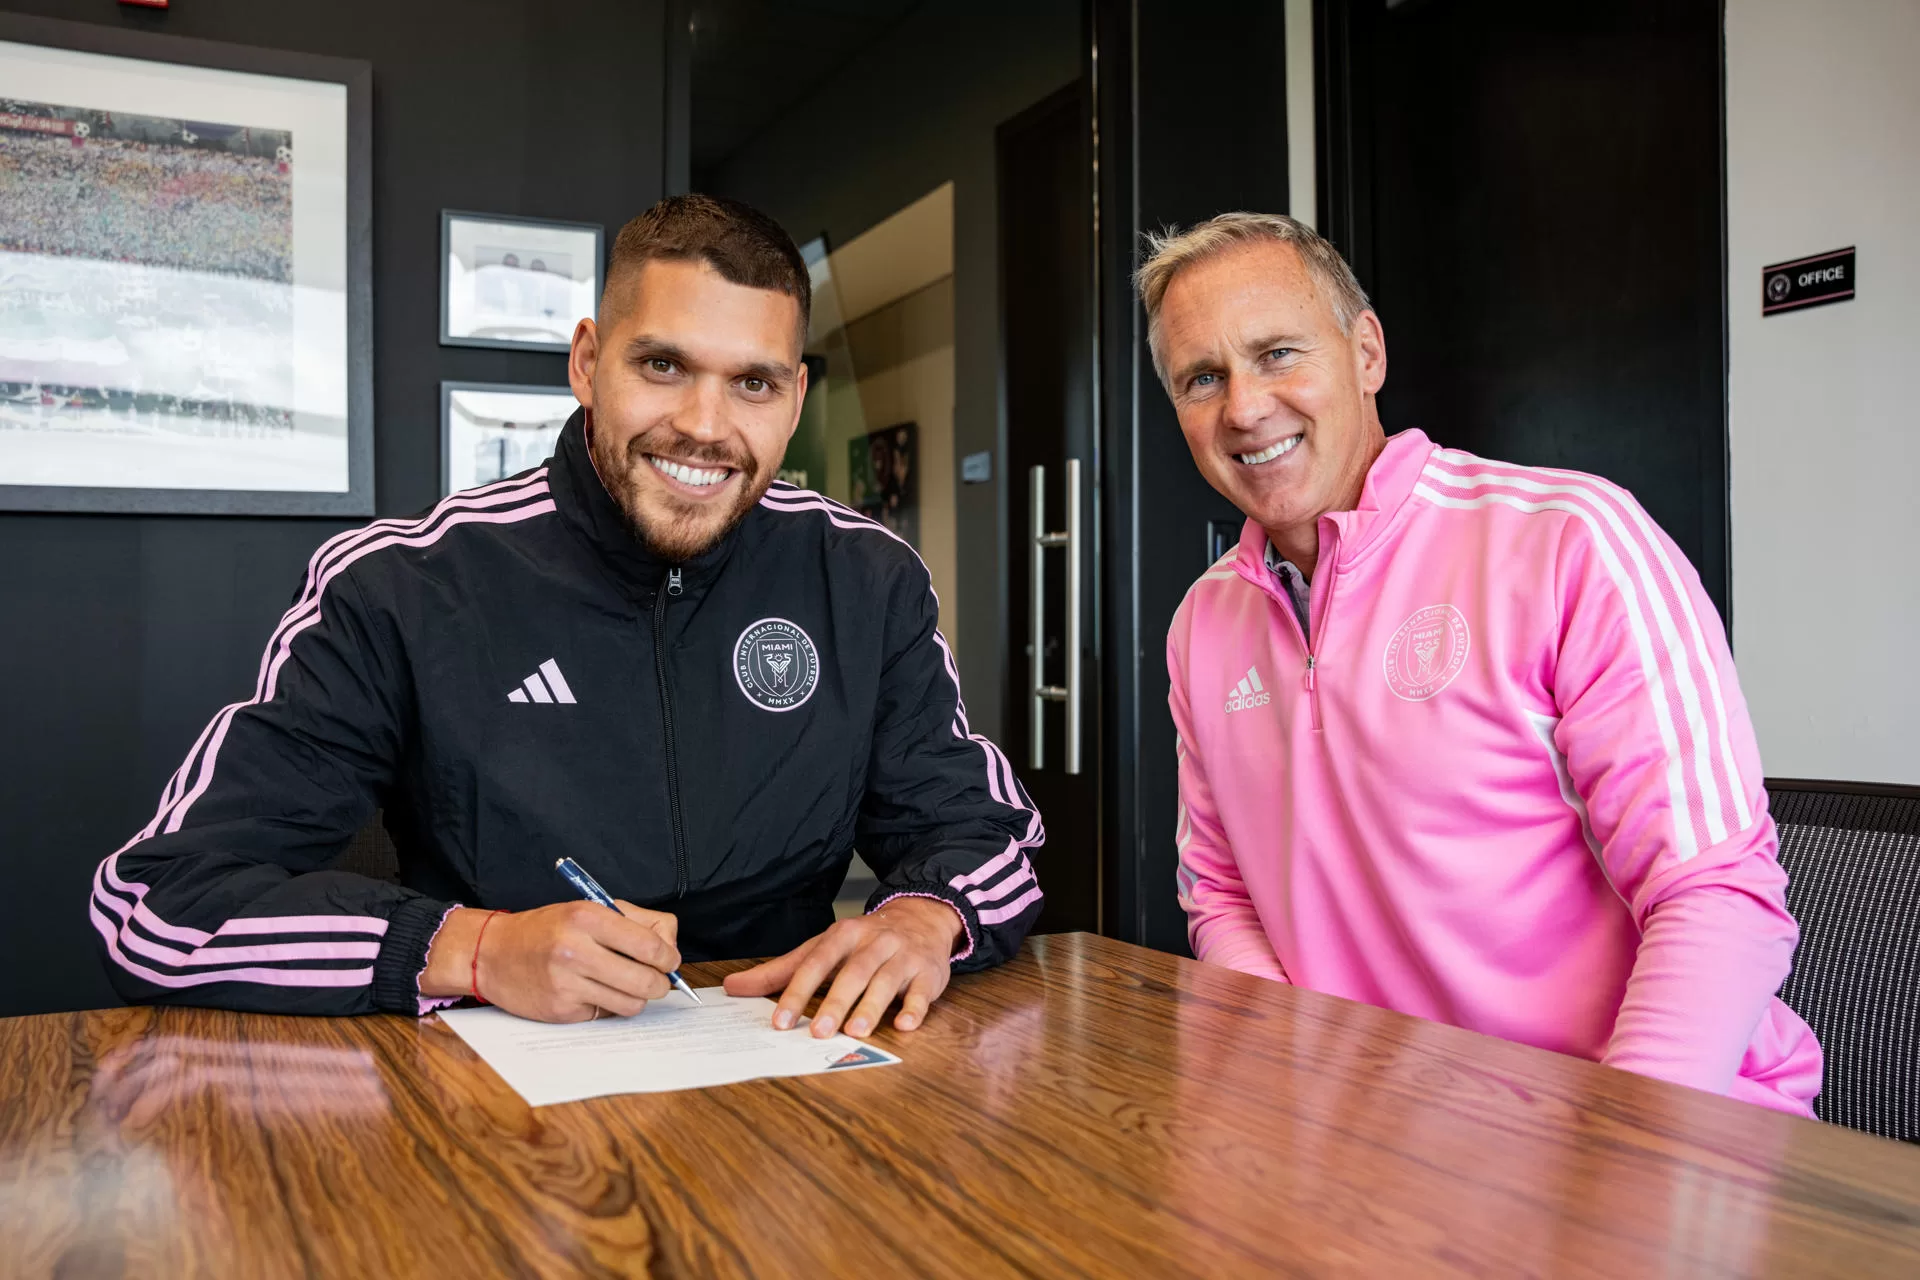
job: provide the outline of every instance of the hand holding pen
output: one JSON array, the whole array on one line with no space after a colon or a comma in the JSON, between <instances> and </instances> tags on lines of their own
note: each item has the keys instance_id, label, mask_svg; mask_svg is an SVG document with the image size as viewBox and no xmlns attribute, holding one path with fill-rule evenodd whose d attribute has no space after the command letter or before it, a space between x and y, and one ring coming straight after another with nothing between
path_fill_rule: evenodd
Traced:
<instances>
[{"instance_id":1,"label":"hand holding pen","mask_svg":"<svg viewBox=\"0 0 1920 1280\"><path fill-rule=\"evenodd\" d=\"M571 857L562 857L556 861L555 868L575 889L584 899L597 903L618 913L620 909L614 899L582 868ZM697 1004L704 1003L676 969L667 975L669 982L673 988L683 992Z\"/></svg>"},{"instance_id":2,"label":"hand holding pen","mask_svg":"<svg viewBox=\"0 0 1920 1280\"><path fill-rule=\"evenodd\" d=\"M587 896L520 911L459 907L445 916L428 949L426 966L419 979L419 995L428 998L472 996L521 1017L545 1022L578 1022L605 1015L630 1016L675 989L668 975L678 969L677 920L673 915Z\"/></svg>"}]
</instances>

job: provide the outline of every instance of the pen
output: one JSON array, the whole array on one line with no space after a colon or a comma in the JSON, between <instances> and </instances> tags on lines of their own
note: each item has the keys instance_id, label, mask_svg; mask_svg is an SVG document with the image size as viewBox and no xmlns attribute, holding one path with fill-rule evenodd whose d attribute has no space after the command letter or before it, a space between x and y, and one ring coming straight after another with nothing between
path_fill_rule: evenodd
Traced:
<instances>
[{"instance_id":1,"label":"pen","mask_svg":"<svg viewBox=\"0 0 1920 1280\"><path fill-rule=\"evenodd\" d=\"M582 897L618 912L619 908L609 894L582 868L571 857L562 857L556 861L555 868L575 889ZM672 987L687 994L697 1005L704 1003L677 970L667 976Z\"/></svg>"}]
</instances>

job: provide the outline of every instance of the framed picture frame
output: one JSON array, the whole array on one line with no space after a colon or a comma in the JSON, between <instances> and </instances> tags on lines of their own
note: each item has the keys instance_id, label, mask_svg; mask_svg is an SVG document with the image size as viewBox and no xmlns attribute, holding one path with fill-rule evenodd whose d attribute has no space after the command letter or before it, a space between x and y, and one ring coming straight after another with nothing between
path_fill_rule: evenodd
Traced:
<instances>
[{"instance_id":1,"label":"framed picture frame","mask_svg":"<svg viewBox=\"0 0 1920 1280\"><path fill-rule=\"evenodd\" d=\"M0 479L0 510L330 516L374 514L370 158L371 69L366 62L211 42L106 26L0 14Z\"/></svg>"},{"instance_id":2,"label":"framed picture frame","mask_svg":"<svg viewBox=\"0 0 1920 1280\"><path fill-rule=\"evenodd\" d=\"M552 455L559 433L579 405L568 385L553 386L447 381L441 384L441 496L493 482L538 465Z\"/></svg>"},{"instance_id":3,"label":"framed picture frame","mask_svg":"<svg viewBox=\"0 0 1920 1280\"><path fill-rule=\"evenodd\" d=\"M906 421L850 439L847 444L849 460L849 506L885 526L918 550L920 544L920 522L917 423Z\"/></svg>"},{"instance_id":4,"label":"framed picture frame","mask_svg":"<svg viewBox=\"0 0 1920 1280\"><path fill-rule=\"evenodd\" d=\"M577 320L595 313L603 281L604 228L597 224L443 210L441 224L441 345L566 352Z\"/></svg>"}]
</instances>

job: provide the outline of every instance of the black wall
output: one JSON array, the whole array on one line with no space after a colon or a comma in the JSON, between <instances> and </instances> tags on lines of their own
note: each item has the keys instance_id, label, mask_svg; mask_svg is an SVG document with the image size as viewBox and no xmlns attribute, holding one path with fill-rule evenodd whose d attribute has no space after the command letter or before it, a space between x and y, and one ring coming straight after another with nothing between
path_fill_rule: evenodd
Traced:
<instances>
[{"instance_id":1,"label":"black wall","mask_svg":"<svg viewBox=\"0 0 1920 1280\"><path fill-rule=\"evenodd\" d=\"M1378 0L1346 6L1349 140L1331 191L1344 206L1329 227L1372 296L1388 335L1389 375L1379 403L1388 432L1418 426L1442 443L1493 458L1596 472L1630 489L1693 562L1723 617L1728 606L1728 488L1724 364L1721 4L1716 0L1620 0L1604 5L1544 5L1525 0L1440 0L1389 10Z\"/></svg>"},{"instance_id":2,"label":"black wall","mask_svg":"<svg viewBox=\"0 0 1920 1280\"><path fill-rule=\"evenodd\" d=\"M1190 584L1207 568L1207 521L1240 517L1200 476L1149 360L1144 314L1130 285L1142 231L1198 221L1231 209L1288 210L1284 6L1264 0L1218 0L1207 8L1206 29L1217 37L1195 44L1193 6L1180 0L1119 0L1094 6L1100 61L1103 384L1103 512L1107 706L1112 712L1105 727L1108 821L1114 861L1111 929L1122 938L1178 953L1187 951L1186 920L1174 897L1177 780L1165 648L1168 627Z\"/></svg>"},{"instance_id":3,"label":"black wall","mask_svg":"<svg viewBox=\"0 0 1920 1280\"><path fill-rule=\"evenodd\" d=\"M365 60L373 66L373 273L377 508L383 516L417 511L439 496L439 384L443 379L565 384L564 356L445 348L438 346L439 212L445 207L599 222L611 232L662 194L664 0L579 0L563 7L518 0L333 0L193 0L164 15L126 9L111 0L5 0L11 11ZM0 733L0 863L7 885L0 914L0 1016L116 1003L88 940L87 883L94 866L150 817L166 778L220 704L249 696L263 641L292 596L309 553L346 524L311 519L0 515L0 669L7 684Z\"/></svg>"}]
</instances>

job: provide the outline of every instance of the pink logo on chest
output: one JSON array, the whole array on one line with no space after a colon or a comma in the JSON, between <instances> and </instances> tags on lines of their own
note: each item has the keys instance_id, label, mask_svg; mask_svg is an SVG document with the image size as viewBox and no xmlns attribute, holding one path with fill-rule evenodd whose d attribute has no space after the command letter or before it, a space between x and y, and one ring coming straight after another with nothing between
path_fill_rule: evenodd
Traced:
<instances>
[{"instance_id":1,"label":"pink logo on chest","mask_svg":"<svg viewBox=\"0 0 1920 1280\"><path fill-rule=\"evenodd\" d=\"M1393 693L1404 700L1421 701L1435 696L1452 682L1464 666L1470 645L1469 629L1461 612L1448 603L1420 608L1400 626L1388 643L1383 656L1383 668L1386 681Z\"/></svg>"}]
</instances>

